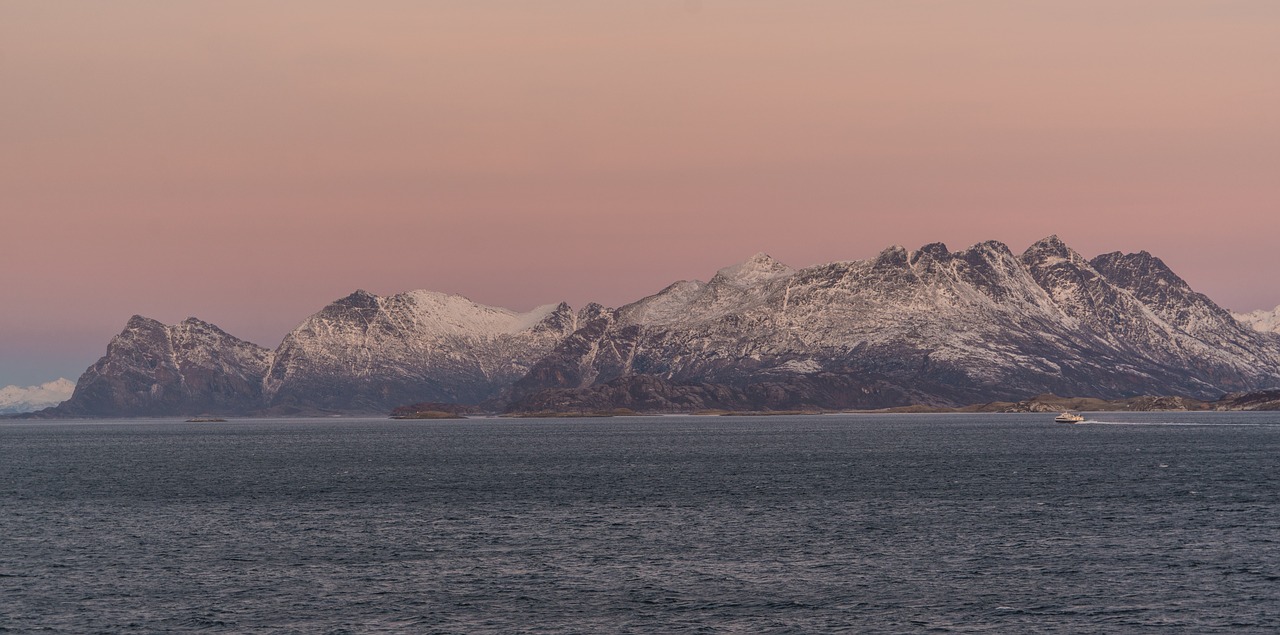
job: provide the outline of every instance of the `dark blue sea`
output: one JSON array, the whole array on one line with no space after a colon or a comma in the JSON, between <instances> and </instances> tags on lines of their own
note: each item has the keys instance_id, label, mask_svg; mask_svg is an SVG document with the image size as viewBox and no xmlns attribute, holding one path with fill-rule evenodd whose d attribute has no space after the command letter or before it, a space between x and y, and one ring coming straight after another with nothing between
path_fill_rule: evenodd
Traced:
<instances>
[{"instance_id":1,"label":"dark blue sea","mask_svg":"<svg viewBox=\"0 0 1280 635\"><path fill-rule=\"evenodd\" d=\"M308 420L33 422L0 423L0 632L519 633L1280 633L1280 413L1095 414L1090 425L1053 424L1050 415L855 415L784 417L667 417L555 420L396 421L363 419Z\"/></svg>"}]
</instances>

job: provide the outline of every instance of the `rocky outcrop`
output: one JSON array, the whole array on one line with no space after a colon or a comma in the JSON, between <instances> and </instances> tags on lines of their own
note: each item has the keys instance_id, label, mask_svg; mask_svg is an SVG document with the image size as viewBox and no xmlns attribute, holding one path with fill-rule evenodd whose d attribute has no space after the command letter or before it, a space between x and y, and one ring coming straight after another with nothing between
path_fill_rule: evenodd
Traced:
<instances>
[{"instance_id":1,"label":"rocky outcrop","mask_svg":"<svg viewBox=\"0 0 1280 635\"><path fill-rule=\"evenodd\" d=\"M440 402L420 402L414 404L399 406L391 410L390 415L392 419L450 419L463 418L470 414L478 414L482 412L477 406L464 404Z\"/></svg>"},{"instance_id":2,"label":"rocky outcrop","mask_svg":"<svg viewBox=\"0 0 1280 635\"><path fill-rule=\"evenodd\" d=\"M1280 411L1280 389L1228 394L1213 404L1214 410Z\"/></svg>"},{"instance_id":3,"label":"rocky outcrop","mask_svg":"<svg viewBox=\"0 0 1280 635\"><path fill-rule=\"evenodd\" d=\"M192 415L206 412L241 413L258 410L263 402L262 381L272 356L269 350L231 336L215 326L192 317L172 327L139 315L128 320L124 330L111 341L105 355L81 376L70 399L45 413L52 416L78 417Z\"/></svg>"}]
</instances>

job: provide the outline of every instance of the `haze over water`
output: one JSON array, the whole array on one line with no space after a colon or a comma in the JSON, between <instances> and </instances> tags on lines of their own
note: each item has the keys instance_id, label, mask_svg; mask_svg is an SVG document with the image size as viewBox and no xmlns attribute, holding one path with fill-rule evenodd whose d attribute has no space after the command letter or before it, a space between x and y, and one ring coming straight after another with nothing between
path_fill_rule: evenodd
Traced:
<instances>
[{"instance_id":1,"label":"haze over water","mask_svg":"<svg viewBox=\"0 0 1280 635\"><path fill-rule=\"evenodd\" d=\"M858 415L751 418L706 417L410 422L379 420L248 420L209 424L145 421L3 423L0 433L0 630L286 632L1041 632L1264 633L1280 627L1280 418L1269 413L1099 414L1095 425L1052 425L1048 415Z\"/></svg>"}]
</instances>

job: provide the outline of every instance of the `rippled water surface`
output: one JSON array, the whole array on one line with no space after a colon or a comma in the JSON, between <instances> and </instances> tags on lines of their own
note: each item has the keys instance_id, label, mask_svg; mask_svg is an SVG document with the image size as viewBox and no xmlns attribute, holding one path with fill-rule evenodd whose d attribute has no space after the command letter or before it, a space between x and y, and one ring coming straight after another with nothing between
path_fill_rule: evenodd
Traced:
<instances>
[{"instance_id":1,"label":"rippled water surface","mask_svg":"<svg viewBox=\"0 0 1280 635\"><path fill-rule=\"evenodd\" d=\"M402 422L379 420L247 420L208 424L170 422L0 423L0 631L135 632L203 630L230 632L694 632L1038 632L1280 632L1280 417L1274 414L1096 415L1092 425L1052 424L1049 415L863 415L750 418L706 417Z\"/></svg>"}]
</instances>

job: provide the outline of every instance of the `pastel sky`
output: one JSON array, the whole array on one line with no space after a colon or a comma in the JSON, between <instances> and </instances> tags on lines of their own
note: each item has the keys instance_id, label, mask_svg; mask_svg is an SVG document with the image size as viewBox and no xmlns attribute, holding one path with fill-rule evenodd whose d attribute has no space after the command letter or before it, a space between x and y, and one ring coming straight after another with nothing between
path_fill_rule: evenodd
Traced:
<instances>
[{"instance_id":1,"label":"pastel sky","mask_svg":"<svg viewBox=\"0 0 1280 635\"><path fill-rule=\"evenodd\" d=\"M425 287L517 309L560 300L616 305L764 251L794 266L869 257L891 244L1006 242L1017 251L1053 232L1084 254L1147 249L1225 307L1251 309L1280 305L1280 6L1275 0L872 1L836 0L334 1L0 0L0 385L78 376L134 312L172 323L192 314L268 347L322 305L359 287L384 294Z\"/></svg>"}]
</instances>

